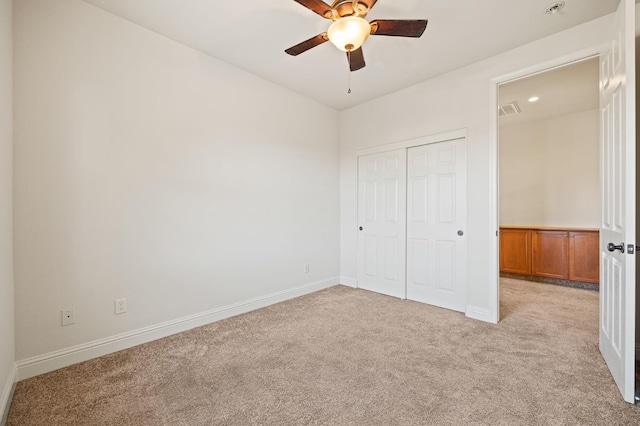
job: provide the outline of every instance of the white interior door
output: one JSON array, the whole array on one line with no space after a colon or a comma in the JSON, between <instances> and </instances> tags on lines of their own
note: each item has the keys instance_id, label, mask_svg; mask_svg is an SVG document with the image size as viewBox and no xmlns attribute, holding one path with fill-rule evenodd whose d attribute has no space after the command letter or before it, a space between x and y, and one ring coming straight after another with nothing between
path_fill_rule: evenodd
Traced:
<instances>
[{"instance_id":1,"label":"white interior door","mask_svg":"<svg viewBox=\"0 0 640 426\"><path fill-rule=\"evenodd\" d=\"M358 222L359 226L358 243L358 287L396 297L405 298L406 232L406 149L401 149L382 153L359 157L358 162Z\"/></svg>"},{"instance_id":2,"label":"white interior door","mask_svg":"<svg viewBox=\"0 0 640 426\"><path fill-rule=\"evenodd\" d=\"M408 150L407 256L407 298L426 303L462 312L466 310L466 145L465 138L451 141L415 147Z\"/></svg>"},{"instance_id":3,"label":"white interior door","mask_svg":"<svg viewBox=\"0 0 640 426\"><path fill-rule=\"evenodd\" d=\"M601 122L601 155L602 221L601 228L600 327L599 340L600 350L626 402L634 402L635 282L635 84L635 40L634 36L635 22L635 5L633 0L621 0L616 16L610 51L601 55L600 98Z\"/></svg>"}]
</instances>

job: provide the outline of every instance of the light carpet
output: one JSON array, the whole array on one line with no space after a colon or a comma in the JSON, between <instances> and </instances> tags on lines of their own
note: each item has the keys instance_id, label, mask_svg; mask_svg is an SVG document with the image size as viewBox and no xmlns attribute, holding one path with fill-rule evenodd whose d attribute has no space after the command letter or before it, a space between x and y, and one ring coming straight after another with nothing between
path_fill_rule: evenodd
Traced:
<instances>
[{"instance_id":1,"label":"light carpet","mask_svg":"<svg viewBox=\"0 0 640 426\"><path fill-rule=\"evenodd\" d=\"M463 314L343 286L339 286L36 377L18 383L7 425L286 425L309 424L348 425L481 425L640 424L640 408L624 403L598 350L598 292L509 279L501 280L502 319L498 326L469 319Z\"/></svg>"}]
</instances>

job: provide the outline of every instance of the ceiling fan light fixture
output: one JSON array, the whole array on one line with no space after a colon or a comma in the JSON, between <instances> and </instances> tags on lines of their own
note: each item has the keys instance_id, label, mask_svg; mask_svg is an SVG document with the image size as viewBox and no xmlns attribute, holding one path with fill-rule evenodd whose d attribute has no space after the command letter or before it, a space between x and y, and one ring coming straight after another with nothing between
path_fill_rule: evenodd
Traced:
<instances>
[{"instance_id":1,"label":"ceiling fan light fixture","mask_svg":"<svg viewBox=\"0 0 640 426\"><path fill-rule=\"evenodd\" d=\"M327 34L330 41L339 49L346 52L356 50L361 47L368 37L371 31L370 24L363 18L355 16L348 16L336 20L329 28Z\"/></svg>"},{"instance_id":2,"label":"ceiling fan light fixture","mask_svg":"<svg viewBox=\"0 0 640 426\"><path fill-rule=\"evenodd\" d=\"M550 5L545 9L545 13L548 14L555 14L561 11L565 6L565 2L563 1L558 1Z\"/></svg>"}]
</instances>

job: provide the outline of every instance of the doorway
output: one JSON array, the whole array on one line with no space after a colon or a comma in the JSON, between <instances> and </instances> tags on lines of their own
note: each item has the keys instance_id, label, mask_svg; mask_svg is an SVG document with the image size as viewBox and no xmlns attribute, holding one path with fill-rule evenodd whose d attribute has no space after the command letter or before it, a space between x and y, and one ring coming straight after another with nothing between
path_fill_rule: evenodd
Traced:
<instances>
[{"instance_id":1,"label":"doorway","mask_svg":"<svg viewBox=\"0 0 640 426\"><path fill-rule=\"evenodd\" d=\"M596 57L579 61L500 85L498 95L500 114L498 129L498 204L501 283L511 299L515 288L513 278L563 284L599 290L600 271L594 265L607 269L607 262L601 263L598 230L602 223L612 223L611 209L603 208L600 187L605 193L609 190L598 175L610 173L606 165L609 161L601 155L623 159L617 148L599 153L601 129L607 134L616 123L606 120L601 123L600 108L600 58ZM590 278L576 279L573 262L575 247L590 234L595 234L587 254L583 250L580 256L593 266ZM542 237L546 242L541 249L553 252L550 256L539 256L537 240ZM536 110L552 91L556 98L545 105L546 111ZM601 303L598 309L601 318L610 316L606 305ZM512 307L502 306L502 312L508 315ZM636 373L636 402L640 382ZM523 256L512 256L519 251Z\"/></svg>"},{"instance_id":2,"label":"doorway","mask_svg":"<svg viewBox=\"0 0 640 426\"><path fill-rule=\"evenodd\" d=\"M601 221L600 168L599 58L590 58L500 85L499 90L499 186L500 276L597 290L599 281L599 229Z\"/></svg>"},{"instance_id":3,"label":"doorway","mask_svg":"<svg viewBox=\"0 0 640 426\"><path fill-rule=\"evenodd\" d=\"M491 81L491 105L497 106L498 85L521 78L590 56L598 56L600 61L599 95L601 163L600 167L602 215L600 226L600 290L599 348L609 370L625 401L634 403L636 280L635 243L629 243L636 240L636 131L634 32L635 3L630 0L623 0L620 4L612 22L612 30L608 43L520 71L507 76L497 77ZM495 225L498 237L498 174L497 159L498 151L497 110L491 111L492 170L492 221ZM498 242L498 238L491 245L495 261L494 277L495 286L490 296L495 303L492 307L495 322L499 320Z\"/></svg>"}]
</instances>

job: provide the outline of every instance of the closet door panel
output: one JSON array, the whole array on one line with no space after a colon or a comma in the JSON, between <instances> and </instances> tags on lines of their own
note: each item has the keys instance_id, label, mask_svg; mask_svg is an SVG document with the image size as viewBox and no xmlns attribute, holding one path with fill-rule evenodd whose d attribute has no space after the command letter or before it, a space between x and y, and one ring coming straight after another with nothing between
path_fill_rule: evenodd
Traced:
<instances>
[{"instance_id":1,"label":"closet door panel","mask_svg":"<svg viewBox=\"0 0 640 426\"><path fill-rule=\"evenodd\" d=\"M402 149L368 156L359 157L358 165L358 286L361 288L401 298L405 298L406 238L406 150Z\"/></svg>"},{"instance_id":2,"label":"closet door panel","mask_svg":"<svg viewBox=\"0 0 640 426\"><path fill-rule=\"evenodd\" d=\"M464 312L466 307L466 143L464 139L456 140L416 147L408 149L407 226L407 298L446 308Z\"/></svg>"}]
</instances>

